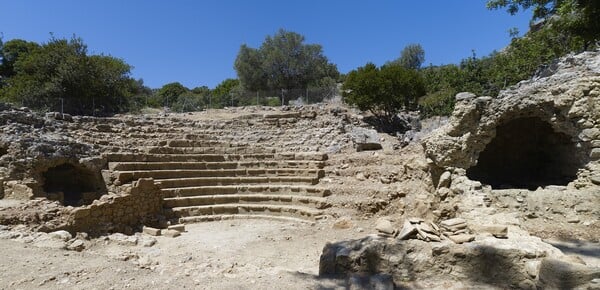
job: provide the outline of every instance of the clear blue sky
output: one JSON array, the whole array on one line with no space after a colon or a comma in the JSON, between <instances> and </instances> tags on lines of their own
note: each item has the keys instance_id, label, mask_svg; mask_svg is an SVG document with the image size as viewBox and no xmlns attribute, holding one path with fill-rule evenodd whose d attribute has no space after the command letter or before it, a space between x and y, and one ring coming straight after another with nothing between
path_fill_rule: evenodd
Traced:
<instances>
[{"instance_id":1,"label":"clear blue sky","mask_svg":"<svg viewBox=\"0 0 600 290\"><path fill-rule=\"evenodd\" d=\"M281 28L305 35L307 43L317 43L323 46L325 55L344 73L370 62L380 65L397 57L405 45L418 42L425 48L426 64L440 64L457 63L475 50L479 57L503 48L509 43L508 29L516 26L522 34L526 32L531 12L511 16L503 10L489 11L485 8L485 1L459 0L377 0L369 1L347 0L311 0L295 1L273 0L177 0L169 1L147 0L105 0L101 1L75 0L0 0L0 28L4 41L17 38L46 43L51 33L60 38L75 34L84 40L90 53L110 55L121 58L134 67L132 77L144 79L146 85L156 88L170 82L178 81L190 88L205 85L212 88L226 78L236 78L233 62L242 43L258 48L267 35L272 35Z\"/></svg>"}]
</instances>

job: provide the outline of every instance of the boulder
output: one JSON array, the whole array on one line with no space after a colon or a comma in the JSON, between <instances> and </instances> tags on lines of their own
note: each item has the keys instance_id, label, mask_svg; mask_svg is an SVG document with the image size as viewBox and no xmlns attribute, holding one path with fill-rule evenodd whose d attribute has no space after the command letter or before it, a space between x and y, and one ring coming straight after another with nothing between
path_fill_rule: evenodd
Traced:
<instances>
[{"instance_id":1,"label":"boulder","mask_svg":"<svg viewBox=\"0 0 600 290\"><path fill-rule=\"evenodd\" d=\"M395 230L390 220L383 218L379 218L376 223L375 228L378 232L389 235L393 235L395 231Z\"/></svg>"},{"instance_id":2,"label":"boulder","mask_svg":"<svg viewBox=\"0 0 600 290\"><path fill-rule=\"evenodd\" d=\"M455 95L455 99L458 101L468 100L473 99L477 97L475 94L468 92L461 92Z\"/></svg>"},{"instance_id":3,"label":"boulder","mask_svg":"<svg viewBox=\"0 0 600 290\"><path fill-rule=\"evenodd\" d=\"M350 134L355 147L358 152L368 150L379 150L383 148L379 140L379 136L376 130L363 128L359 127L355 127Z\"/></svg>"},{"instance_id":4,"label":"boulder","mask_svg":"<svg viewBox=\"0 0 600 290\"><path fill-rule=\"evenodd\" d=\"M77 239L67 246L68 251L69 250L76 251L80 252L81 251L85 248L85 244L84 243L82 240Z\"/></svg>"},{"instance_id":5,"label":"boulder","mask_svg":"<svg viewBox=\"0 0 600 290\"><path fill-rule=\"evenodd\" d=\"M579 286L590 283L594 279L600 278L600 268L587 266L582 264L572 262L553 258L546 258L541 261L539 272L539 285L543 289L572 289Z\"/></svg>"},{"instance_id":6,"label":"boulder","mask_svg":"<svg viewBox=\"0 0 600 290\"><path fill-rule=\"evenodd\" d=\"M348 229L353 227L353 224L351 218L347 216L345 216L336 220L333 224L332 228L337 229Z\"/></svg>"},{"instance_id":7,"label":"boulder","mask_svg":"<svg viewBox=\"0 0 600 290\"><path fill-rule=\"evenodd\" d=\"M441 174L438 184L438 188L447 188L450 186L451 180L451 173L448 171L446 171Z\"/></svg>"},{"instance_id":8,"label":"boulder","mask_svg":"<svg viewBox=\"0 0 600 290\"><path fill-rule=\"evenodd\" d=\"M49 235L51 238L60 240L65 241L72 239L72 235L68 232L63 230L58 230L60 231L57 231L49 233Z\"/></svg>"}]
</instances>

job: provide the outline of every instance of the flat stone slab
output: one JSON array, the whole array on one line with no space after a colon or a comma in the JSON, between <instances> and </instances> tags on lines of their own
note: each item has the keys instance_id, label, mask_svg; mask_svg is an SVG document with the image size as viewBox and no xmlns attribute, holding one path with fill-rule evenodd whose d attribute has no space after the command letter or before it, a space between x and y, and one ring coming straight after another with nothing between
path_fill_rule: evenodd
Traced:
<instances>
[{"instance_id":1,"label":"flat stone slab","mask_svg":"<svg viewBox=\"0 0 600 290\"><path fill-rule=\"evenodd\" d=\"M154 228L145 226L143 228L143 233L153 236L160 236L161 234L161 230L159 229Z\"/></svg>"},{"instance_id":2,"label":"flat stone slab","mask_svg":"<svg viewBox=\"0 0 600 290\"><path fill-rule=\"evenodd\" d=\"M162 233L163 236L174 238L180 236L181 234L181 232L176 230L170 229L166 229L168 230L163 230Z\"/></svg>"},{"instance_id":3,"label":"flat stone slab","mask_svg":"<svg viewBox=\"0 0 600 290\"><path fill-rule=\"evenodd\" d=\"M185 232L185 225L183 224L178 224L176 225L172 225L168 226L168 229L171 230L175 230L181 232Z\"/></svg>"},{"instance_id":4,"label":"flat stone slab","mask_svg":"<svg viewBox=\"0 0 600 290\"><path fill-rule=\"evenodd\" d=\"M459 235L454 235L448 236L449 239L454 242L458 244L460 244L473 241L475 238L475 236L474 235L466 234L457 234Z\"/></svg>"}]
</instances>

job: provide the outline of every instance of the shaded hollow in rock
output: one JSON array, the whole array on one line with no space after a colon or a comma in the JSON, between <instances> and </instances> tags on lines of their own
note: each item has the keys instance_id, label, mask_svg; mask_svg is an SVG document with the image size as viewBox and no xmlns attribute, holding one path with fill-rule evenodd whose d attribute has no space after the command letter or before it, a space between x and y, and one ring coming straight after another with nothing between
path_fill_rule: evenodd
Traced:
<instances>
[{"instance_id":1,"label":"shaded hollow in rock","mask_svg":"<svg viewBox=\"0 0 600 290\"><path fill-rule=\"evenodd\" d=\"M78 206L90 204L96 199L105 191L105 187L99 174L83 167L67 163L48 169L43 175L43 188L47 195L51 199L58 200L66 206Z\"/></svg>"},{"instance_id":2,"label":"shaded hollow in rock","mask_svg":"<svg viewBox=\"0 0 600 290\"><path fill-rule=\"evenodd\" d=\"M6 146L2 145L0 145L0 157L4 156L4 155L8 154L8 148Z\"/></svg>"},{"instance_id":3,"label":"shaded hollow in rock","mask_svg":"<svg viewBox=\"0 0 600 290\"><path fill-rule=\"evenodd\" d=\"M473 180L477 180L490 185L494 188L521 188L534 189L540 186L553 185L565 185L576 178L577 171L581 166L581 152L573 141L571 137L563 133L555 132L550 124L536 117L529 117L515 119L496 127L496 135L479 155L477 164L467 170L468 177Z\"/></svg>"}]
</instances>

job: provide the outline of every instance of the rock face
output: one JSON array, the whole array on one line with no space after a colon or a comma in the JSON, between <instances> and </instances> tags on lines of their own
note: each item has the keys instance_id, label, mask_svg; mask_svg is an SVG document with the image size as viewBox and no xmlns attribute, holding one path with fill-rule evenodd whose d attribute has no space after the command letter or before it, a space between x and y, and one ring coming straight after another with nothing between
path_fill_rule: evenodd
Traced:
<instances>
[{"instance_id":1,"label":"rock face","mask_svg":"<svg viewBox=\"0 0 600 290\"><path fill-rule=\"evenodd\" d=\"M600 279L600 268L593 268L580 264L562 260L548 258L542 260L540 266L539 275L540 285L546 289L572 289L589 283L594 279ZM593 288L581 287L584 289L595 289Z\"/></svg>"},{"instance_id":2,"label":"rock face","mask_svg":"<svg viewBox=\"0 0 600 290\"><path fill-rule=\"evenodd\" d=\"M465 245L455 244L447 241L443 242L430 243L419 240L401 240L378 237L374 235L359 239L327 244L324 248L320 260L320 276L339 275L353 278L356 272L365 275L390 275L397 287L405 281L424 281L441 277L447 279L464 280L491 285L505 289L535 289L536 285L543 287L537 289L569 289L590 283L599 276L598 268L570 262L566 256L557 249L535 237L524 236L517 240L504 239L500 240L490 237L478 236L475 241Z\"/></svg>"},{"instance_id":3,"label":"rock face","mask_svg":"<svg viewBox=\"0 0 600 290\"><path fill-rule=\"evenodd\" d=\"M500 93L497 98L479 97L472 94L462 93L458 95L454 112L447 124L422 141L426 154L437 174L453 168L465 169L469 177L494 187L515 186L522 188L533 188L550 184L565 184L575 181L578 186L591 184L591 180L600 170L600 154L597 147L600 136L600 50L566 57L560 60L551 72L520 83Z\"/></svg>"}]
</instances>

